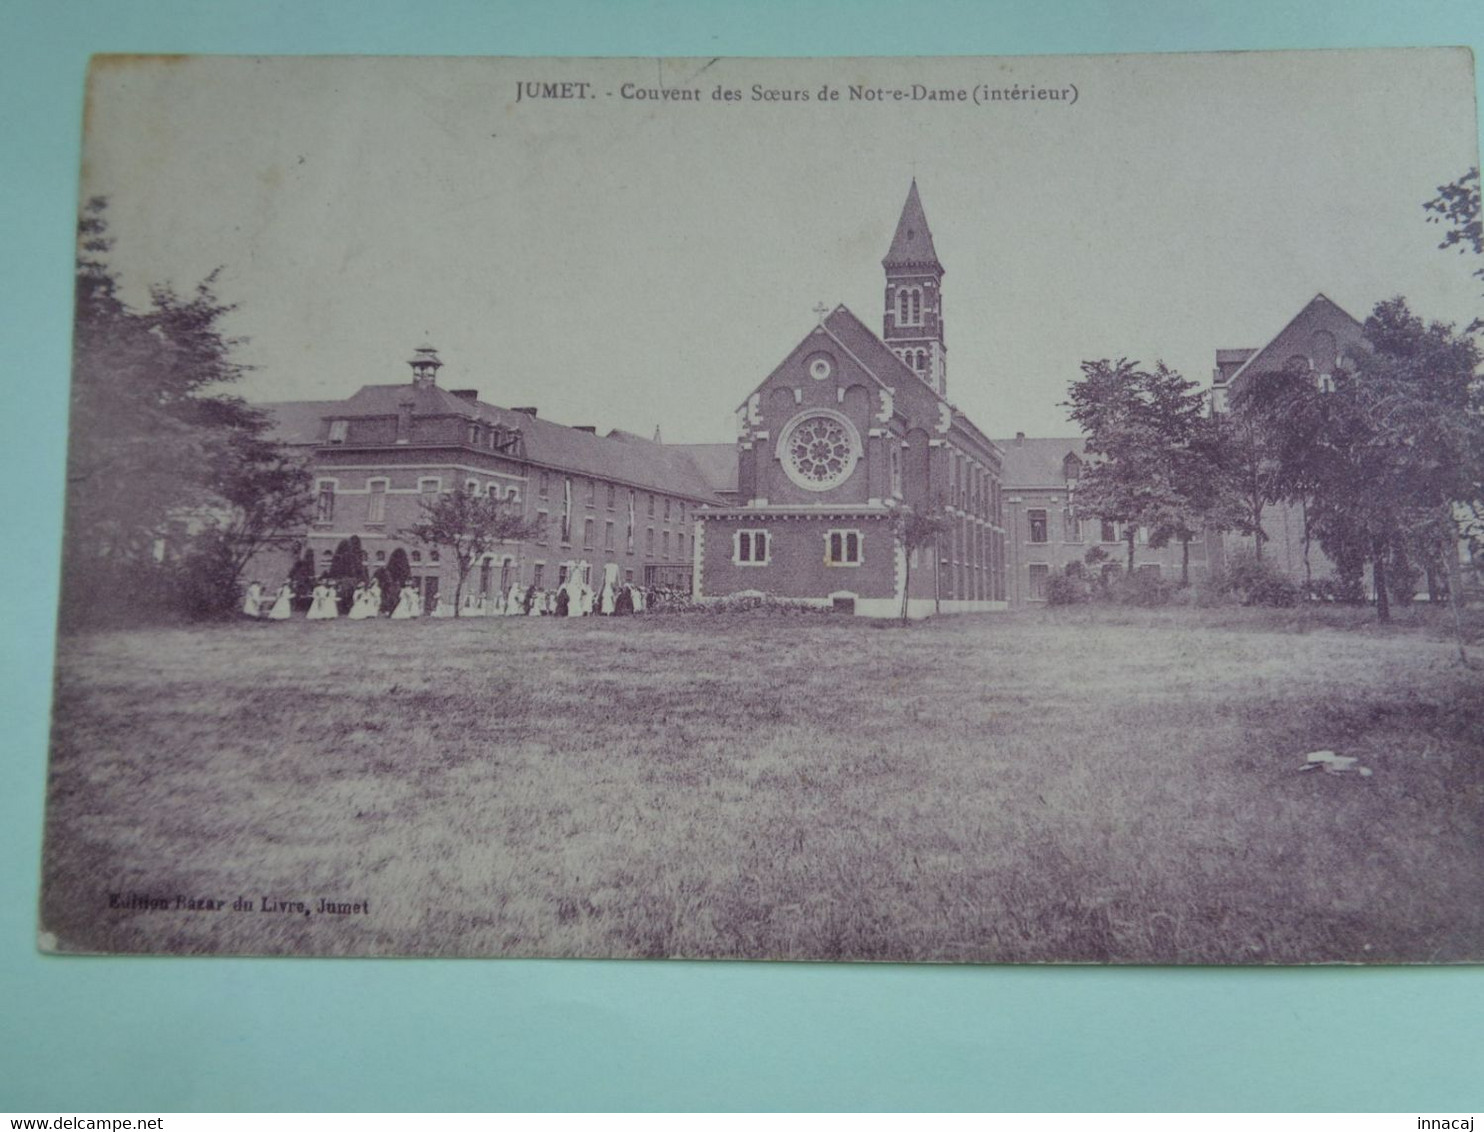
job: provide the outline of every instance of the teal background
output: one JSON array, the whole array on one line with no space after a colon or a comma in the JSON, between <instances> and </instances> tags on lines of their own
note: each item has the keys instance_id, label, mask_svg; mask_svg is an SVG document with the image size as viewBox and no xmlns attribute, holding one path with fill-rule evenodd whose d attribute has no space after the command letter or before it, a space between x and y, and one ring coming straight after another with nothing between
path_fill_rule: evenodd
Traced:
<instances>
[{"instance_id":1,"label":"teal background","mask_svg":"<svg viewBox=\"0 0 1484 1132\"><path fill-rule=\"evenodd\" d=\"M1479 1109L1484 1091L1484 969L1124 970L607 962L51 959L33 949L64 438L76 175L84 69L90 52L797 55L864 54L1008 54L1484 44L1484 5L1475 2L1053 3L546 3L133 0L5 0L0 5L0 388L4 497L0 712L0 1110L74 1111L591 1108L1388 1109L1424 1112Z\"/></svg>"}]
</instances>

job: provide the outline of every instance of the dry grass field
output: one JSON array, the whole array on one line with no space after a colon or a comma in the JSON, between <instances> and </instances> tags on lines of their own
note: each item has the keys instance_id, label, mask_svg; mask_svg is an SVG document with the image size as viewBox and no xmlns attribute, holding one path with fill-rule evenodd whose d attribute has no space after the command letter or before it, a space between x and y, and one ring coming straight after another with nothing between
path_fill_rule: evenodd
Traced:
<instances>
[{"instance_id":1,"label":"dry grass field","mask_svg":"<svg viewBox=\"0 0 1484 1132\"><path fill-rule=\"evenodd\" d=\"M1442 961L1484 958L1484 705L1480 672L1462 669L1447 638L1423 622L1379 630L1363 611L1113 610L1084 607L883 627L855 618L743 616L265 624L88 634L61 643L42 920L61 950L225 953L758 957L810 959L1165 962ZM1299 772L1306 753L1324 747L1359 759L1372 775ZM178 907L184 901L224 901L219 910Z\"/></svg>"}]
</instances>

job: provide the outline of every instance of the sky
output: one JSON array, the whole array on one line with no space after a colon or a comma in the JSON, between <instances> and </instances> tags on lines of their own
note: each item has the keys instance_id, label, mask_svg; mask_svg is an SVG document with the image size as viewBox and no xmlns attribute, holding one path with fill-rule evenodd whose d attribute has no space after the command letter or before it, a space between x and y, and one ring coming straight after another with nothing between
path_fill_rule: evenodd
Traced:
<instances>
[{"instance_id":1,"label":"sky","mask_svg":"<svg viewBox=\"0 0 1484 1132\"><path fill-rule=\"evenodd\" d=\"M445 361L439 382L505 406L536 405L546 418L691 442L731 441L734 410L816 323L815 305L843 303L880 328L884 255L914 175L943 265L949 397L991 436L1071 434L1061 403L1083 360L1122 356L1166 363L1207 384L1217 348L1262 346L1318 291L1362 320L1376 301L1402 293L1423 316L1464 324L1484 307L1468 261L1437 249L1442 233L1420 206L1477 161L1472 58L1461 49L993 59L675 60L122 57L95 63L90 78L81 195L105 195L125 297L142 304L152 283L188 290L212 271L252 372L235 390L250 400L338 399L365 385L407 381L413 348L430 342ZM947 98L912 99L913 83Z\"/></svg>"}]
</instances>

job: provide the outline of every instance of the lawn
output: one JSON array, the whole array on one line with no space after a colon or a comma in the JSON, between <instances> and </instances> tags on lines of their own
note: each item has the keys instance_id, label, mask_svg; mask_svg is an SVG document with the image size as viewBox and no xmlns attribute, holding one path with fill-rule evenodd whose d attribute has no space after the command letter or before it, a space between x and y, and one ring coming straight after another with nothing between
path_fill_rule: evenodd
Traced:
<instances>
[{"instance_id":1,"label":"lawn","mask_svg":"<svg viewBox=\"0 0 1484 1132\"><path fill-rule=\"evenodd\" d=\"M1381 629L1348 612L1071 609L940 619L903 628L840 616L683 615L609 620L513 619L260 624L86 634L64 638L60 650L42 920L59 950L217 953L757 957L813 959L1278 963L1484 960L1484 694L1445 636L1423 623ZM1372 774L1300 772L1306 753L1323 748L1357 758Z\"/></svg>"}]
</instances>

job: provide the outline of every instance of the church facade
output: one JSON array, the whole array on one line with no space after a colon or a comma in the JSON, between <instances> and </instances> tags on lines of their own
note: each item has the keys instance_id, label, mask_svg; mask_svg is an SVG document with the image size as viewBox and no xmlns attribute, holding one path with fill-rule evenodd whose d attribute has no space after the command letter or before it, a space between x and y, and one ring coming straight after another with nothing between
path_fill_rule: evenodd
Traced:
<instances>
[{"instance_id":1,"label":"church facade","mask_svg":"<svg viewBox=\"0 0 1484 1132\"><path fill-rule=\"evenodd\" d=\"M943 271L914 180L884 262L885 284L882 332L879 336L845 306L817 309L818 323L737 408L736 502L698 511L694 544L694 594L702 602L745 592L822 605L872 616L911 614L1003 610L1007 600L1001 452L994 442L948 400L942 289ZM901 516L908 510L941 510L949 525L936 544L908 551L900 534Z\"/></svg>"},{"instance_id":2,"label":"church facade","mask_svg":"<svg viewBox=\"0 0 1484 1132\"><path fill-rule=\"evenodd\" d=\"M276 436L312 468L316 501L312 523L250 564L250 577L276 585L307 548L326 570L340 541L357 536L372 572L400 548L407 553L425 608L455 588L457 567L405 536L429 495L460 489L505 500L537 525L538 537L484 557L465 580L465 593L488 599L518 587L556 588L575 567L598 579L611 563L626 582L685 590L702 603L739 595L762 595L873 616L995 611L1044 603L1049 581L1101 545L1093 570L1121 570L1126 550L1124 528L1078 510L1075 490L1089 460L1080 437L992 439L949 400L941 264L914 180L885 257L880 334L844 305L816 308L817 323L738 406L735 444L684 445L546 420L533 408L504 408L437 383L442 361L430 346L415 351L404 383L366 385L344 400L261 404L276 423ZM1349 353L1364 346L1360 322L1319 294L1262 348L1217 350L1210 397L1213 412L1227 412L1251 374L1274 371L1309 374L1322 388ZM1273 506L1264 514L1265 554L1298 581L1331 575L1334 567L1304 537L1300 509ZM1208 534L1191 542L1189 578L1198 583L1251 538ZM1182 547L1154 548L1136 531L1136 568L1173 581L1182 575ZM932 511L947 523L935 543L908 549L901 534L904 515Z\"/></svg>"}]
</instances>

